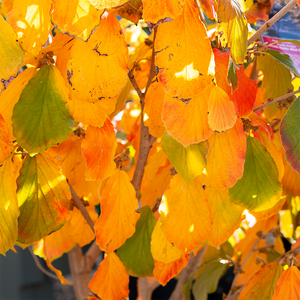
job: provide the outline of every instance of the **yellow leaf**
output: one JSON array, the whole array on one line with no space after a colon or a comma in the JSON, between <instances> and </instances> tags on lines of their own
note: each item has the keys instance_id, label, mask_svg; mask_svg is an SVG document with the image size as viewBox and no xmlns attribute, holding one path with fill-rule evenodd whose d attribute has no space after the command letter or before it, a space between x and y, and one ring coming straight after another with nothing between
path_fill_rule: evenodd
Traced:
<instances>
[{"instance_id":1,"label":"yellow leaf","mask_svg":"<svg viewBox=\"0 0 300 300\"><path fill-rule=\"evenodd\" d=\"M22 64L23 60L23 54L21 49L16 41L17 39L16 35L8 23L4 19L1 15L0 18L0 46L1 52L0 73L0 93L5 87L2 81L9 80L11 76L15 76L18 72Z\"/></svg>"},{"instance_id":2,"label":"yellow leaf","mask_svg":"<svg viewBox=\"0 0 300 300\"><path fill-rule=\"evenodd\" d=\"M117 255L113 252L107 254L107 255L104 259L100 264L98 269L94 275L88 286L93 292L103 299L108 299L121 300L128 297L129 291L128 289L129 279L124 266Z\"/></svg>"},{"instance_id":3,"label":"yellow leaf","mask_svg":"<svg viewBox=\"0 0 300 300\"><path fill-rule=\"evenodd\" d=\"M7 15L7 20L10 24L17 35L17 38L21 47L24 51L28 52L36 56L38 55L42 47L47 41L50 30L51 23L50 20L50 16L52 1L50 0L14 0L13 7L11 11Z\"/></svg>"},{"instance_id":4,"label":"yellow leaf","mask_svg":"<svg viewBox=\"0 0 300 300\"><path fill-rule=\"evenodd\" d=\"M174 245L167 240L163 232L160 227L159 221L158 221L153 231L151 239L151 252L154 259L161 262L168 263L176 260L179 259L184 252L175 247Z\"/></svg>"},{"instance_id":5,"label":"yellow leaf","mask_svg":"<svg viewBox=\"0 0 300 300\"><path fill-rule=\"evenodd\" d=\"M145 172L149 180L152 181L157 173L158 173L159 169L164 167L167 162L168 159L164 152L161 149L160 151L156 153L149 157L148 162L145 168Z\"/></svg>"},{"instance_id":6,"label":"yellow leaf","mask_svg":"<svg viewBox=\"0 0 300 300\"><path fill-rule=\"evenodd\" d=\"M198 177L192 180L189 185L185 181L178 173L172 180L170 186L167 190L161 203L159 210L161 214L160 222L161 228L165 235L167 240L183 251L187 253L191 252L201 244L207 242L211 235L212 231L212 218L210 209L201 182Z\"/></svg>"},{"instance_id":7,"label":"yellow leaf","mask_svg":"<svg viewBox=\"0 0 300 300\"><path fill-rule=\"evenodd\" d=\"M211 59L213 55L204 24L200 20L198 11L195 3L191 0L186 0L182 14L171 22L163 23L158 27L157 36L155 42L155 49L156 53L155 60L155 64L160 70L158 77L163 86L170 95L185 99L188 99L202 92L211 82L212 78L209 74L209 70Z\"/></svg>"},{"instance_id":8,"label":"yellow leaf","mask_svg":"<svg viewBox=\"0 0 300 300\"><path fill-rule=\"evenodd\" d=\"M88 0L96 9L100 9L109 8L122 5L123 4L129 0Z\"/></svg>"},{"instance_id":9,"label":"yellow leaf","mask_svg":"<svg viewBox=\"0 0 300 300\"><path fill-rule=\"evenodd\" d=\"M102 250L107 252L111 252L120 247L125 241L127 239L132 236L135 231L136 215L135 211L139 208L134 189L127 174L123 171L117 169L113 176L108 178L107 182L101 196L100 202L101 208L101 214L94 227L96 234L96 241Z\"/></svg>"},{"instance_id":10,"label":"yellow leaf","mask_svg":"<svg viewBox=\"0 0 300 300\"><path fill-rule=\"evenodd\" d=\"M0 112L0 164L2 164L5 159L9 157L13 148L13 145L9 138L9 132L7 124Z\"/></svg>"},{"instance_id":11,"label":"yellow leaf","mask_svg":"<svg viewBox=\"0 0 300 300\"><path fill-rule=\"evenodd\" d=\"M100 17L103 11L98 11L92 6L88 0L67 0L61 1L57 0L53 0L54 7L54 11L52 15L52 21L54 25L56 25L61 32L66 33L81 39L85 41L89 38L93 30L100 22Z\"/></svg>"}]
</instances>

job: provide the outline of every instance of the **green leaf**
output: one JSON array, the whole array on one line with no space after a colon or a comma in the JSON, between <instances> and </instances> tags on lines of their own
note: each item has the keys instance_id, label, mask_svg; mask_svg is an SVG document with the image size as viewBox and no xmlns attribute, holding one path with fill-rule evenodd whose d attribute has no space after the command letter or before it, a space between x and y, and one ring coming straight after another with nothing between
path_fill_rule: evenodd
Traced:
<instances>
[{"instance_id":1,"label":"green leaf","mask_svg":"<svg viewBox=\"0 0 300 300\"><path fill-rule=\"evenodd\" d=\"M117 254L124 265L128 273L132 276L140 277L153 276L154 262L151 252L150 248L150 244L152 233L156 224L156 220L149 206L146 206L140 209L140 217L136 224L136 230L133 236L126 240L126 242L117 250Z\"/></svg>"},{"instance_id":2,"label":"green leaf","mask_svg":"<svg viewBox=\"0 0 300 300\"><path fill-rule=\"evenodd\" d=\"M222 45L231 55L235 64L243 64L245 57L247 49L247 44L248 32L247 21L245 16L238 1L234 0L217 0L218 8L217 15L218 19L217 24L217 29Z\"/></svg>"},{"instance_id":3,"label":"green leaf","mask_svg":"<svg viewBox=\"0 0 300 300\"><path fill-rule=\"evenodd\" d=\"M230 57L229 62L227 76L227 80L228 84L231 86L231 94L232 94L237 90L239 86L238 87L238 82L236 68L233 63L232 59Z\"/></svg>"},{"instance_id":4,"label":"green leaf","mask_svg":"<svg viewBox=\"0 0 300 300\"><path fill-rule=\"evenodd\" d=\"M27 155L20 170L20 174L17 180L17 196L20 210L20 214L18 220L18 240L19 242L28 244L38 240L63 226L69 217L69 201L71 197L69 188L64 176L62 174L60 168L56 165L54 161L46 152L32 157Z\"/></svg>"},{"instance_id":5,"label":"green leaf","mask_svg":"<svg viewBox=\"0 0 300 300\"><path fill-rule=\"evenodd\" d=\"M211 261L209 262L204 264L199 268L197 273L196 276L197 277L193 285L192 291L194 296L196 300L205 300L207 299L207 295L208 293L212 293L216 291L219 280L226 268L224 264L222 264L218 261Z\"/></svg>"},{"instance_id":6,"label":"green leaf","mask_svg":"<svg viewBox=\"0 0 300 300\"><path fill-rule=\"evenodd\" d=\"M230 199L236 204L246 208L252 211L259 211L266 210L274 206L279 200L282 193L281 184L278 180L278 172L276 164L270 154L260 142L257 138L247 137L247 149L245 157L245 161L243 177L231 188L229 190Z\"/></svg>"},{"instance_id":7,"label":"green leaf","mask_svg":"<svg viewBox=\"0 0 300 300\"><path fill-rule=\"evenodd\" d=\"M161 138L162 142L162 148L171 163L175 168L178 173L182 176L184 180L188 183L193 179L202 173L207 164L206 156L208 152L209 146L208 141L201 142L197 144L193 144L185 148L184 146L174 139L168 134L166 134Z\"/></svg>"},{"instance_id":8,"label":"green leaf","mask_svg":"<svg viewBox=\"0 0 300 300\"><path fill-rule=\"evenodd\" d=\"M27 150L30 155L34 155L47 149L51 146L59 143L67 139L71 132L74 120L70 115L66 106L67 100L69 96L69 92L61 75L59 70L54 66L48 65L41 68L29 82L22 92L19 100L13 110L12 120L13 132L20 146Z\"/></svg>"},{"instance_id":9,"label":"green leaf","mask_svg":"<svg viewBox=\"0 0 300 300\"><path fill-rule=\"evenodd\" d=\"M298 97L292 104L285 115L281 122L280 128L281 140L286 152L286 156L287 160L293 168L295 170L300 174L300 142L299 144L300 138L300 97Z\"/></svg>"},{"instance_id":10,"label":"green leaf","mask_svg":"<svg viewBox=\"0 0 300 300\"><path fill-rule=\"evenodd\" d=\"M268 49L270 50L266 50L266 54L267 53L273 57L274 57L276 61L282 64L293 73L296 77L300 77L300 73L299 72L295 66L294 63L288 54L283 54L276 50L272 50Z\"/></svg>"}]
</instances>

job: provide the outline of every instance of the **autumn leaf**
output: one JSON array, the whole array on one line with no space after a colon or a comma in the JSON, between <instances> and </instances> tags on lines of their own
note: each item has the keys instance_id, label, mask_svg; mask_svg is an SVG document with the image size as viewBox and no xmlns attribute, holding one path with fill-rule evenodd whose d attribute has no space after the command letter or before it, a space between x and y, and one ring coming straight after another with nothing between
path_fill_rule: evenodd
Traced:
<instances>
[{"instance_id":1,"label":"autumn leaf","mask_svg":"<svg viewBox=\"0 0 300 300\"><path fill-rule=\"evenodd\" d=\"M19 145L26 149L32 155L42 152L50 147L67 139L71 132L74 120L69 114L66 104L69 96L69 92L59 71L54 65L46 65L39 70L29 82L22 92L19 100L14 107L13 111L12 120L13 132L17 139ZM24 120L24 113L27 116Z\"/></svg>"},{"instance_id":2,"label":"autumn leaf","mask_svg":"<svg viewBox=\"0 0 300 300\"><path fill-rule=\"evenodd\" d=\"M0 253L4 255L15 244L18 233L18 225L17 220L19 213L17 196L16 191L17 187L15 181L15 169L14 165L10 159L6 159L0 168L0 232L1 237L0 242Z\"/></svg>"},{"instance_id":3,"label":"autumn leaf","mask_svg":"<svg viewBox=\"0 0 300 300\"><path fill-rule=\"evenodd\" d=\"M126 241L117 251L117 254L125 266L127 273L132 276L139 277L153 276L154 261L150 250L150 246L151 236L155 226L156 220L152 212L150 207L146 206L140 209L140 217L136 224L136 229L134 235L128 239Z\"/></svg>"},{"instance_id":4,"label":"autumn leaf","mask_svg":"<svg viewBox=\"0 0 300 300\"><path fill-rule=\"evenodd\" d=\"M10 138L8 127L6 121L5 121L0 112L0 164L2 164L5 159L9 157L11 153L13 148L13 144L10 140L9 138Z\"/></svg>"},{"instance_id":5,"label":"autumn leaf","mask_svg":"<svg viewBox=\"0 0 300 300\"><path fill-rule=\"evenodd\" d=\"M31 243L38 240L53 231L57 230L63 226L69 217L69 201L71 197L68 185L60 169L46 152L32 157L27 155L20 170L20 174L17 180L17 194L20 212L18 220L18 241L24 243Z\"/></svg>"},{"instance_id":6,"label":"autumn leaf","mask_svg":"<svg viewBox=\"0 0 300 300\"><path fill-rule=\"evenodd\" d=\"M267 152L262 144L255 138L247 137L247 144L246 159L245 161L243 177L237 181L237 182L233 187L229 189L229 193L231 201L255 212L268 209L275 205L280 199L282 191L280 182L278 180L278 171L275 163L271 155Z\"/></svg>"},{"instance_id":7,"label":"autumn leaf","mask_svg":"<svg viewBox=\"0 0 300 300\"><path fill-rule=\"evenodd\" d=\"M102 180L110 176L115 172L116 166L114 161L115 151L117 147L117 143L114 130L114 126L107 119L102 128L91 126L87 127L85 139L82 144L82 153L86 160L87 166L85 174L86 176L86 180Z\"/></svg>"},{"instance_id":8,"label":"autumn leaf","mask_svg":"<svg viewBox=\"0 0 300 300\"><path fill-rule=\"evenodd\" d=\"M236 64L243 64L245 57L247 49L247 44L248 32L247 21L245 16L238 1L234 0L218 0L217 23L217 28L220 38L222 46L227 49Z\"/></svg>"},{"instance_id":9,"label":"autumn leaf","mask_svg":"<svg viewBox=\"0 0 300 300\"><path fill-rule=\"evenodd\" d=\"M102 193L100 202L101 206L101 214L95 225L96 241L102 250L107 252L111 252L120 247L125 241L127 239L133 235L135 231L135 227L136 219L135 212L138 208L138 202L135 196L135 191L131 183L127 174L123 171L117 169L113 175L109 177Z\"/></svg>"},{"instance_id":10,"label":"autumn leaf","mask_svg":"<svg viewBox=\"0 0 300 300\"><path fill-rule=\"evenodd\" d=\"M206 160L206 156L208 152L209 145L207 141L197 144L193 144L185 148L178 142L169 135L167 134L162 137L162 148L171 163L175 168L178 173L183 177L188 184L191 180L202 174L207 162Z\"/></svg>"},{"instance_id":11,"label":"autumn leaf","mask_svg":"<svg viewBox=\"0 0 300 300\"><path fill-rule=\"evenodd\" d=\"M272 300L281 300L296 299L300 299L300 273L299 269L295 266L291 266L291 267L284 271L278 281Z\"/></svg>"},{"instance_id":12,"label":"autumn leaf","mask_svg":"<svg viewBox=\"0 0 300 300\"><path fill-rule=\"evenodd\" d=\"M266 265L262 268L255 274L251 278L243 289L241 293L238 298L238 300L248 300L265 299L269 299L271 300L275 290L276 285L280 277L283 272L282 266L277 262L273 262Z\"/></svg>"},{"instance_id":13,"label":"autumn leaf","mask_svg":"<svg viewBox=\"0 0 300 300\"><path fill-rule=\"evenodd\" d=\"M4 19L1 15L0 17L0 45L1 53L0 76L0 92L5 89L3 81L9 80L11 76L15 76L18 72L22 64L23 60L23 54L21 49L18 44L16 35L8 23Z\"/></svg>"},{"instance_id":14,"label":"autumn leaf","mask_svg":"<svg viewBox=\"0 0 300 300\"><path fill-rule=\"evenodd\" d=\"M158 21L167 18L174 19L181 14L183 5L184 5L185 1L186 0L179 0L181 1L173 0L169 1L159 0L143 0L143 18L145 22L150 22L154 24L158 23Z\"/></svg>"},{"instance_id":15,"label":"autumn leaf","mask_svg":"<svg viewBox=\"0 0 300 300\"><path fill-rule=\"evenodd\" d=\"M149 157L148 162L145 168L145 172L147 176L147 178L151 181L156 177L154 176L162 170L159 169L162 169L168 162L167 163L168 158L165 154L163 150L160 150L160 151L154 154Z\"/></svg>"},{"instance_id":16,"label":"autumn leaf","mask_svg":"<svg viewBox=\"0 0 300 300\"><path fill-rule=\"evenodd\" d=\"M112 252L107 254L103 261L99 265L98 269L94 275L88 286L93 292L103 299L112 299L121 300L128 297L129 291L128 289L129 279L124 266L118 257L114 252Z\"/></svg>"},{"instance_id":17,"label":"autumn leaf","mask_svg":"<svg viewBox=\"0 0 300 300\"><path fill-rule=\"evenodd\" d=\"M170 95L185 99L189 99L193 96L197 95L205 89L210 84L212 79L209 75L209 69L212 55L210 43L208 39L204 25L199 19L199 14L195 3L191 0L186 0L182 14L176 18L171 22L160 24L155 42L155 52L156 50L155 63L160 71L158 77L163 86Z\"/></svg>"},{"instance_id":18,"label":"autumn leaf","mask_svg":"<svg viewBox=\"0 0 300 300\"><path fill-rule=\"evenodd\" d=\"M53 0L54 7L54 11L51 16L52 21L58 28L61 32L66 33L86 41L90 36L95 27L99 25L100 21L100 17L103 11L100 10L98 11L90 4L88 0L71 0L63 1Z\"/></svg>"},{"instance_id":19,"label":"autumn leaf","mask_svg":"<svg viewBox=\"0 0 300 300\"><path fill-rule=\"evenodd\" d=\"M109 8L122 5L123 4L129 0L88 0L95 8L99 10L100 9Z\"/></svg>"},{"instance_id":20,"label":"autumn leaf","mask_svg":"<svg viewBox=\"0 0 300 300\"><path fill-rule=\"evenodd\" d=\"M166 192L159 208L159 211L161 215L160 222L161 228L165 235L168 241L172 243L181 250L189 253L198 247L201 243L205 243L211 235L212 229L212 221L211 212L199 177L192 179L189 185L185 181L178 173L172 180L169 188Z\"/></svg>"}]
</instances>

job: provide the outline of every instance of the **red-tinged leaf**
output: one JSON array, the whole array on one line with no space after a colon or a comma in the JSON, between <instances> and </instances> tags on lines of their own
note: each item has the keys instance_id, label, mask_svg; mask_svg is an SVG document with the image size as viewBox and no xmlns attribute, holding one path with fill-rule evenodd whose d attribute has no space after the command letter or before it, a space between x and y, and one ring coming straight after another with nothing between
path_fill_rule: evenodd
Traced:
<instances>
[{"instance_id":1,"label":"red-tinged leaf","mask_svg":"<svg viewBox=\"0 0 300 300\"><path fill-rule=\"evenodd\" d=\"M113 252L107 254L107 255L104 259L100 264L98 269L94 275L88 286L90 289L102 299L108 299L121 300L128 297L129 291L128 286L129 282L129 278L127 274L124 266L117 255Z\"/></svg>"},{"instance_id":2,"label":"red-tinged leaf","mask_svg":"<svg viewBox=\"0 0 300 300\"><path fill-rule=\"evenodd\" d=\"M146 115L147 113L148 118L145 123L145 125L149 127L149 131L152 136L158 137L162 136L165 130L164 129L164 125L162 119L162 115L164 103L165 91L162 86L161 83L155 81L155 82L151 84L147 92L145 99L145 106L144 111Z\"/></svg>"},{"instance_id":3,"label":"red-tinged leaf","mask_svg":"<svg viewBox=\"0 0 300 300\"><path fill-rule=\"evenodd\" d=\"M276 285L280 277L283 272L282 266L277 262L273 262L266 265L262 268L255 274L251 278L243 289L241 293L238 298L238 300L255 300L260 299L271 300L275 290Z\"/></svg>"},{"instance_id":4,"label":"red-tinged leaf","mask_svg":"<svg viewBox=\"0 0 300 300\"><path fill-rule=\"evenodd\" d=\"M231 203L228 194L228 190L221 190L211 189L207 188L208 198L208 202L212 212L213 223L212 228L212 233L209 240L209 244L216 247L220 245L226 241L240 225L241 220L241 216L244 209L241 207Z\"/></svg>"},{"instance_id":5,"label":"red-tinged leaf","mask_svg":"<svg viewBox=\"0 0 300 300\"><path fill-rule=\"evenodd\" d=\"M200 6L207 18L211 19L209 20L213 20L217 19L217 2L214 0L200 0L199 2Z\"/></svg>"},{"instance_id":6,"label":"red-tinged leaf","mask_svg":"<svg viewBox=\"0 0 300 300\"><path fill-rule=\"evenodd\" d=\"M12 159L7 159L0 168L0 237L1 235L0 244L0 253L4 255L15 243L16 241L18 230L18 226L17 219L19 214L18 203L16 192L15 174L15 168L11 160Z\"/></svg>"},{"instance_id":7,"label":"red-tinged leaf","mask_svg":"<svg viewBox=\"0 0 300 300\"><path fill-rule=\"evenodd\" d=\"M104 189L102 193L100 202L101 206L101 214L95 225L96 241L102 250L107 252L111 252L120 247L125 241L127 239L133 235L135 231L136 217L135 211L139 208L134 189L127 174L123 171L117 169L113 176L108 178Z\"/></svg>"},{"instance_id":8,"label":"red-tinged leaf","mask_svg":"<svg viewBox=\"0 0 300 300\"><path fill-rule=\"evenodd\" d=\"M231 96L231 88L228 81L227 76L228 72L229 60L230 55L226 52L222 52L219 50L215 48L216 49L213 49L215 64L215 75L217 86L222 88L228 95L229 96Z\"/></svg>"},{"instance_id":9,"label":"red-tinged leaf","mask_svg":"<svg viewBox=\"0 0 300 300\"><path fill-rule=\"evenodd\" d=\"M245 15L249 24L255 23L258 19L266 22L267 21L269 17L267 13L267 8L266 6L261 4L262 3L255 3L249 8L245 11Z\"/></svg>"},{"instance_id":10,"label":"red-tinged leaf","mask_svg":"<svg viewBox=\"0 0 300 300\"><path fill-rule=\"evenodd\" d=\"M67 281L62 275L62 272L59 270L53 267L53 266L47 257L46 262L46 263L49 269L51 269L56 275L59 279L61 283L61 284L66 285L73 285Z\"/></svg>"},{"instance_id":11,"label":"red-tinged leaf","mask_svg":"<svg viewBox=\"0 0 300 300\"><path fill-rule=\"evenodd\" d=\"M189 101L185 102L166 94L162 118L167 130L172 136L175 139L185 147L195 143L198 143L207 140L213 132L209 127L207 120L208 100L212 86L211 84L209 88L208 86L203 93L202 91L198 96L191 97Z\"/></svg>"},{"instance_id":12,"label":"red-tinged leaf","mask_svg":"<svg viewBox=\"0 0 300 300\"><path fill-rule=\"evenodd\" d=\"M295 266L291 266L291 267L284 271L279 280L277 284L275 292L273 296L272 300L289 300L293 299L297 300L300 299L300 273L299 269Z\"/></svg>"},{"instance_id":13,"label":"red-tinged leaf","mask_svg":"<svg viewBox=\"0 0 300 300\"><path fill-rule=\"evenodd\" d=\"M240 179L243 175L246 150L246 139L241 120L238 118L234 127L226 132L222 133L214 133L209 139L210 148L207 157L207 165L206 169L208 177L208 181L207 184L212 187L218 189L225 189L233 186L239 178Z\"/></svg>"},{"instance_id":14,"label":"red-tinged leaf","mask_svg":"<svg viewBox=\"0 0 300 300\"><path fill-rule=\"evenodd\" d=\"M5 159L9 156L13 148L13 145L9 138L10 136L8 126L6 122L3 118L0 112L0 164L2 164Z\"/></svg>"},{"instance_id":15,"label":"red-tinged leaf","mask_svg":"<svg viewBox=\"0 0 300 300\"><path fill-rule=\"evenodd\" d=\"M169 188L166 192L159 208L161 215L160 221L161 227L168 241L172 243L180 249L188 253L194 250L202 243L207 242L212 232L212 218L210 209L201 182L198 177L192 180L189 185L186 182L178 173L172 180Z\"/></svg>"},{"instance_id":16,"label":"red-tinged leaf","mask_svg":"<svg viewBox=\"0 0 300 300\"><path fill-rule=\"evenodd\" d=\"M126 44L118 19L111 13L105 10L101 17L101 22L87 42L77 39L74 44L71 50L71 58L68 64L69 78L69 82L72 88L72 93L76 98L93 103L103 102L104 99L109 99L115 97L125 85L127 81L128 50ZM103 72L104 69L110 72Z\"/></svg>"},{"instance_id":17,"label":"red-tinged leaf","mask_svg":"<svg viewBox=\"0 0 300 300\"><path fill-rule=\"evenodd\" d=\"M105 125L101 128L90 126L87 129L85 138L82 144L82 153L86 160L87 168L85 174L86 180L93 181L98 180L102 180L112 175L115 171L116 165L114 161L115 152L117 147L117 143L113 124L107 119L104 124Z\"/></svg>"},{"instance_id":18,"label":"red-tinged leaf","mask_svg":"<svg viewBox=\"0 0 300 300\"><path fill-rule=\"evenodd\" d=\"M185 268L189 260L190 256L189 254L184 254L177 260L172 262L166 263L154 260L155 266L153 272L154 275L161 285L165 286L167 282L173 278L184 268Z\"/></svg>"},{"instance_id":19,"label":"red-tinged leaf","mask_svg":"<svg viewBox=\"0 0 300 300\"><path fill-rule=\"evenodd\" d=\"M145 22L150 22L154 24L158 23L158 21L167 18L174 19L181 14L183 6L185 2L185 0L173 0L169 1L159 0L143 0L143 18Z\"/></svg>"},{"instance_id":20,"label":"red-tinged leaf","mask_svg":"<svg viewBox=\"0 0 300 300\"><path fill-rule=\"evenodd\" d=\"M221 132L225 131L233 127L237 119L236 112L234 105L225 91L221 87L214 86L211 91L209 98L208 105L208 124L210 128L214 131Z\"/></svg>"},{"instance_id":21,"label":"red-tinged leaf","mask_svg":"<svg viewBox=\"0 0 300 300\"><path fill-rule=\"evenodd\" d=\"M160 24L155 42L155 49L156 53L155 60L155 64L160 70L158 77L163 86L170 95L185 99L188 99L204 90L211 82L212 77L209 75L210 71L209 69L212 55L211 46L209 42L204 24L200 20L198 11L195 3L191 0L186 0L182 14L171 22Z\"/></svg>"},{"instance_id":22,"label":"red-tinged leaf","mask_svg":"<svg viewBox=\"0 0 300 300\"><path fill-rule=\"evenodd\" d=\"M258 126L260 130L265 132L269 137L269 139L273 138L273 130L269 124L266 119L260 116L255 113L253 113L249 115L249 117L253 126Z\"/></svg>"},{"instance_id":23,"label":"red-tinged leaf","mask_svg":"<svg viewBox=\"0 0 300 300\"><path fill-rule=\"evenodd\" d=\"M20 174L17 180L17 194L20 211L20 215L18 219L18 241L22 243L31 243L40 239L53 231L57 230L63 226L69 217L69 201L71 197L68 185L60 169L49 155L45 152L32 157L27 155L20 170Z\"/></svg>"}]
</instances>

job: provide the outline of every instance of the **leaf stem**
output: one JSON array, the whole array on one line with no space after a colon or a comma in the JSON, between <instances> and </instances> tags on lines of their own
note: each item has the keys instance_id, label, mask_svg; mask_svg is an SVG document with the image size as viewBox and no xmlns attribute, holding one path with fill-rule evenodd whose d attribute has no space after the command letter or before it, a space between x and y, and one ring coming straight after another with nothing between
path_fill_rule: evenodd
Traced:
<instances>
[{"instance_id":1,"label":"leaf stem","mask_svg":"<svg viewBox=\"0 0 300 300\"><path fill-rule=\"evenodd\" d=\"M262 104L264 105L259 106L254 109L253 108L253 112L259 111L260 110L273 104L281 101L284 100L289 97L294 95L298 93L300 93L300 88L297 90L292 92L279 97L269 102Z\"/></svg>"},{"instance_id":2,"label":"leaf stem","mask_svg":"<svg viewBox=\"0 0 300 300\"><path fill-rule=\"evenodd\" d=\"M285 6L276 14L270 19L255 33L248 39L248 45L250 45L256 40L273 25L282 17L289 11L297 4L297 0L292 0Z\"/></svg>"}]
</instances>

